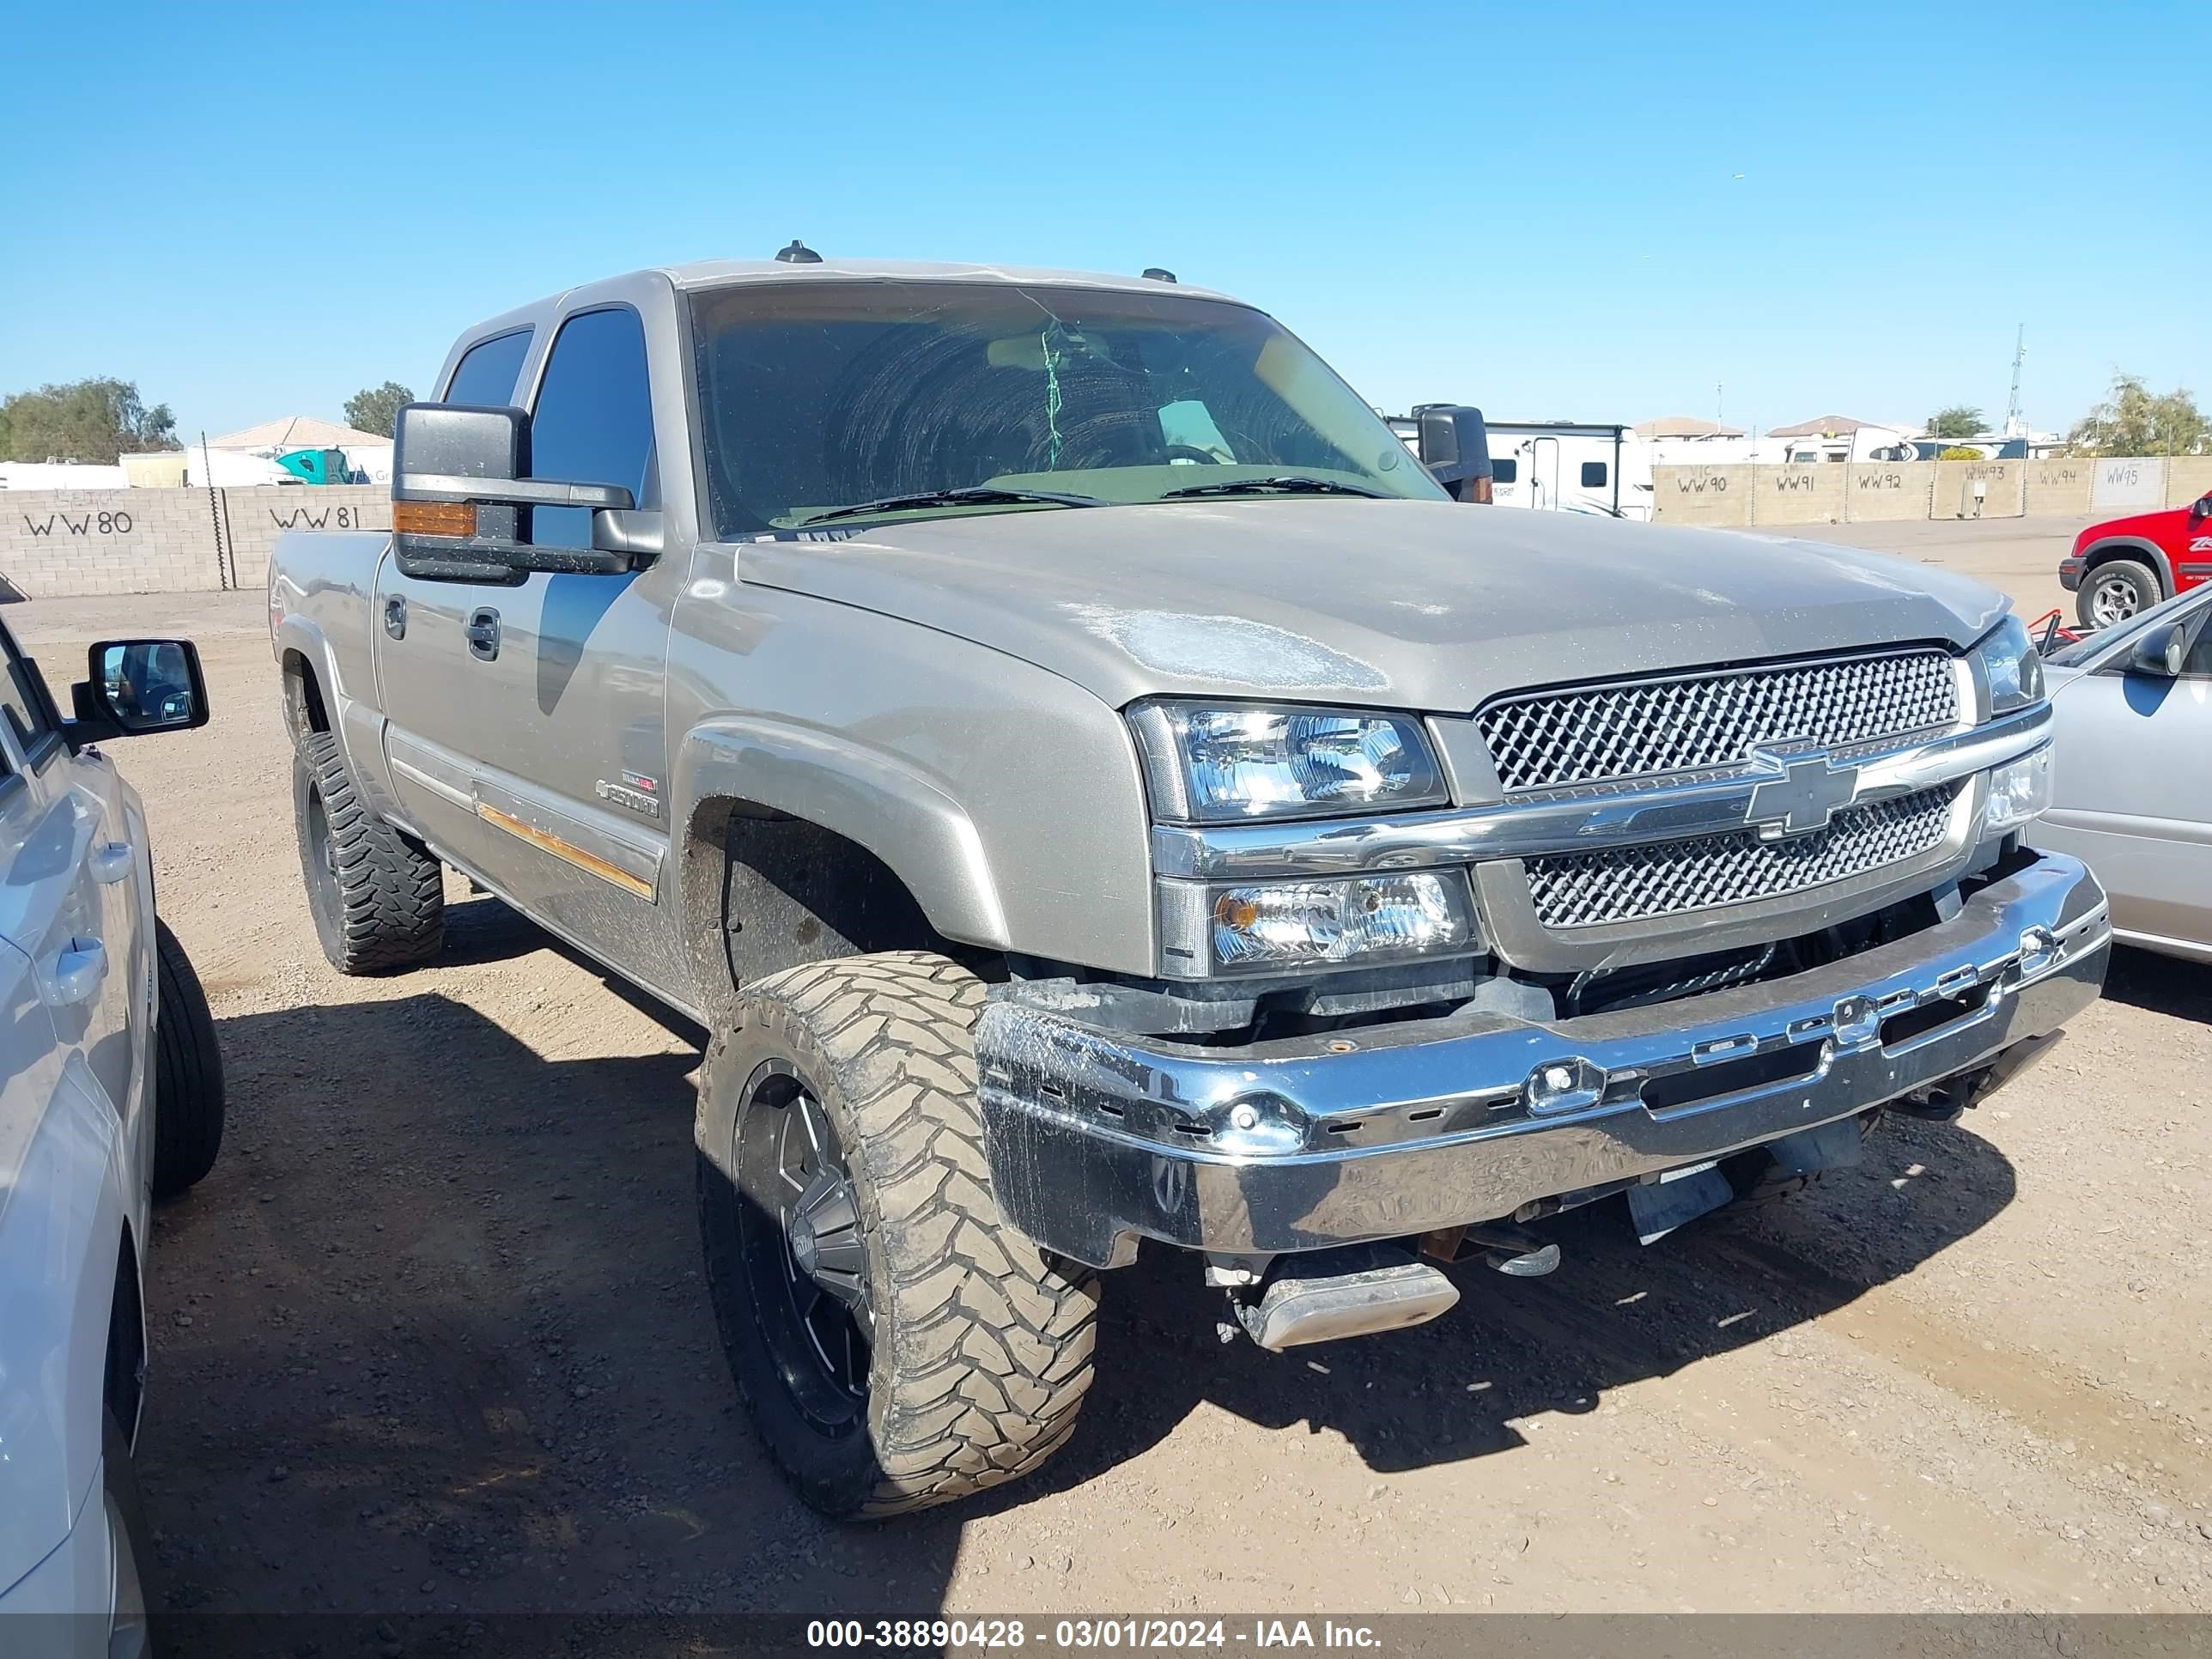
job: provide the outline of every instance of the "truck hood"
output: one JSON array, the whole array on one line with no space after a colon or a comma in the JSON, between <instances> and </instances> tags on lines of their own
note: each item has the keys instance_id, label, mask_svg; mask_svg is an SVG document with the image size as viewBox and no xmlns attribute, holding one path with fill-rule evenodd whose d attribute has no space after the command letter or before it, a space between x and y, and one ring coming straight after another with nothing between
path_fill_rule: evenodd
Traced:
<instances>
[{"instance_id":1,"label":"truck hood","mask_svg":"<svg viewBox=\"0 0 2212 1659\"><path fill-rule=\"evenodd\" d=\"M1493 694L1518 687L1903 641L1969 644L2004 613L2006 599L1981 584L1918 564L1839 546L1747 532L1662 527L1573 515L1437 502L1271 498L983 514L872 527L841 539L745 542L736 561L740 580L898 617L1019 658L1074 681L1116 708L1146 694L1232 695L1445 711L1467 711Z\"/></svg>"}]
</instances>

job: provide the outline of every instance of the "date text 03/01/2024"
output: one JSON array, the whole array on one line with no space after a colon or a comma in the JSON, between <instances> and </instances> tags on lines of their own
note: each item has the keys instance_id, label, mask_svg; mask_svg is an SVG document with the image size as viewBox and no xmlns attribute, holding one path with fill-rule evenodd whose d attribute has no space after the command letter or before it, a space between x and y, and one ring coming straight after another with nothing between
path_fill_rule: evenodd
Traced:
<instances>
[{"instance_id":1,"label":"date text 03/01/2024","mask_svg":"<svg viewBox=\"0 0 2212 1659\"><path fill-rule=\"evenodd\" d=\"M1175 1619L1133 1617L1028 1621L1016 1617L898 1620L820 1620L808 1621L805 1644L812 1650L977 1649L1036 1647L1062 1650L1176 1650L1229 1648L1323 1648L1372 1650L1381 1645L1371 1626L1324 1620L1256 1620L1245 1626L1218 1619Z\"/></svg>"}]
</instances>

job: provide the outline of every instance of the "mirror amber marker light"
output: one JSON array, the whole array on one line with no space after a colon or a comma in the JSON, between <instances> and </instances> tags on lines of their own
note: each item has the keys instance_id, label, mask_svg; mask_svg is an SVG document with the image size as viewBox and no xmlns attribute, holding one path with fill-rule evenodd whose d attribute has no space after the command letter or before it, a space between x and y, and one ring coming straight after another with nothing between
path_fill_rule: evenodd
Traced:
<instances>
[{"instance_id":1,"label":"mirror amber marker light","mask_svg":"<svg viewBox=\"0 0 2212 1659\"><path fill-rule=\"evenodd\" d=\"M477 508L473 503L395 501L392 504L392 527L395 532L463 538L474 537L477 526Z\"/></svg>"}]
</instances>

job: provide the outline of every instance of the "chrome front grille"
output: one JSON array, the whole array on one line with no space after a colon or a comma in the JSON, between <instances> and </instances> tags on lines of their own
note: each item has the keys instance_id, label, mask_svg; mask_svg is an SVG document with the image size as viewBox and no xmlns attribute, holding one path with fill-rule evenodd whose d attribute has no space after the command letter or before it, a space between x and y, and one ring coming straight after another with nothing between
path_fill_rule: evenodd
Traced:
<instances>
[{"instance_id":1,"label":"chrome front grille","mask_svg":"<svg viewBox=\"0 0 2212 1659\"><path fill-rule=\"evenodd\" d=\"M1475 724L1508 792L1558 788L1741 765L1758 745L1801 744L1838 750L1931 733L1955 724L1960 714L1953 659L1943 651L1922 648L1513 696L1480 709Z\"/></svg>"},{"instance_id":2,"label":"chrome front grille","mask_svg":"<svg viewBox=\"0 0 2212 1659\"><path fill-rule=\"evenodd\" d=\"M1864 874L1931 851L1944 841L1950 809L1962 785L1955 783L1839 811L1822 830L1784 839L1764 841L1754 830L1599 852L1530 858L1525 866L1537 918L1547 929L1562 930L1680 916L1688 913L1782 897Z\"/></svg>"}]
</instances>

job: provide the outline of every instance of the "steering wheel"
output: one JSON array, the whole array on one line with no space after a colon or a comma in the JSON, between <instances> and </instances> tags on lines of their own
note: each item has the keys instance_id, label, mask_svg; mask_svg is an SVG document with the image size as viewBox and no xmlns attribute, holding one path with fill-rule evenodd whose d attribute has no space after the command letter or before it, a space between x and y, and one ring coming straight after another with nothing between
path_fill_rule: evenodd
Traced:
<instances>
[{"instance_id":1,"label":"steering wheel","mask_svg":"<svg viewBox=\"0 0 2212 1659\"><path fill-rule=\"evenodd\" d=\"M1162 453L1168 459L1186 459L1208 465L1226 465L1221 457L1214 452L1188 444L1175 443L1165 446Z\"/></svg>"}]
</instances>

